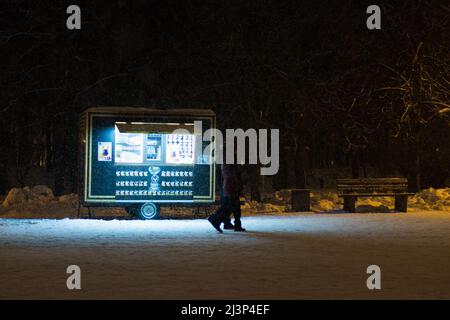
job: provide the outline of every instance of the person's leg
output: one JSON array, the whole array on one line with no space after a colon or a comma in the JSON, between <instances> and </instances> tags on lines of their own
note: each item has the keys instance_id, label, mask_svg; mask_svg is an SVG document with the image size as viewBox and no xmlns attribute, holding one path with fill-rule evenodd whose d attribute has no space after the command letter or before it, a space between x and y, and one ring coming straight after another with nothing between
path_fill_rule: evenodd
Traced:
<instances>
[{"instance_id":1,"label":"person's leg","mask_svg":"<svg viewBox=\"0 0 450 320\"><path fill-rule=\"evenodd\" d=\"M213 226L217 231L222 232L221 228L220 227L223 211L225 210L225 204L226 203L222 202L221 206L212 214L208 217L208 220Z\"/></svg>"},{"instance_id":2,"label":"person's leg","mask_svg":"<svg viewBox=\"0 0 450 320\"><path fill-rule=\"evenodd\" d=\"M219 221L224 223L229 222L231 225L231 220L230 216L232 212L233 208L233 203L232 198L228 197L224 197L224 206L222 211L221 212L220 219Z\"/></svg>"},{"instance_id":3,"label":"person's leg","mask_svg":"<svg viewBox=\"0 0 450 320\"><path fill-rule=\"evenodd\" d=\"M222 203L216 211L208 217L215 221L220 222L222 222L222 219L221 219L223 212L225 209L226 204L224 203Z\"/></svg>"},{"instance_id":4,"label":"person's leg","mask_svg":"<svg viewBox=\"0 0 450 320\"><path fill-rule=\"evenodd\" d=\"M231 214L234 210L233 206L234 206L233 198L229 197L224 197L226 204L226 205L223 210L221 216L221 220L224 224L224 229L228 230L232 230L236 228L235 227L231 222Z\"/></svg>"},{"instance_id":5,"label":"person's leg","mask_svg":"<svg viewBox=\"0 0 450 320\"><path fill-rule=\"evenodd\" d=\"M223 232L220 228L220 224L226 220L224 219L229 218L229 217L231 213L231 207L232 203L231 199L227 197L223 197L223 199L221 199L222 204L221 205L209 218L208 216L208 220L214 227L214 228L220 232Z\"/></svg>"},{"instance_id":6,"label":"person's leg","mask_svg":"<svg viewBox=\"0 0 450 320\"><path fill-rule=\"evenodd\" d=\"M243 227L242 229L241 216L240 198L238 197L237 197L233 199L233 206L234 224L234 230L237 231L246 231Z\"/></svg>"},{"instance_id":7,"label":"person's leg","mask_svg":"<svg viewBox=\"0 0 450 320\"><path fill-rule=\"evenodd\" d=\"M234 229L234 225L231 223L231 219L229 215L227 216L225 216L223 220L223 224L224 224L223 228L226 229Z\"/></svg>"},{"instance_id":8,"label":"person's leg","mask_svg":"<svg viewBox=\"0 0 450 320\"><path fill-rule=\"evenodd\" d=\"M231 220L230 215L225 215L225 217L223 219L224 229L234 229L234 225L231 222ZM221 190L221 204L223 205L225 202L225 196L223 194L223 190Z\"/></svg>"}]
</instances>

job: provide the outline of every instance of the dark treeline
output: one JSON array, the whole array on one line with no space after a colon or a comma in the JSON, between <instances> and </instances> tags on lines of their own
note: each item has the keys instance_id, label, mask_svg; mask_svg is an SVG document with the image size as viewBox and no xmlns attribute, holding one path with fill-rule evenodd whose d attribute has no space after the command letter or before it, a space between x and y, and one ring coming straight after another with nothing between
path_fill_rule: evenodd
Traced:
<instances>
[{"instance_id":1,"label":"dark treeline","mask_svg":"<svg viewBox=\"0 0 450 320\"><path fill-rule=\"evenodd\" d=\"M437 1L377 1L382 10L382 30L367 30L366 23L368 1L351 0L333 1L190 1L169 0L165 1L97 1L77 2L82 11L82 30L70 31L66 29L66 7L72 3L61 1L1 1L0 9L0 193L12 186L26 184L26 175L36 167L53 175L56 193L76 191L78 122L79 112L90 106L141 106L165 108L214 108L220 128L279 128L281 136L281 169L274 182L275 188L304 187L308 169L352 167L352 176L363 174L369 165L385 175L399 174L409 178L412 190L429 186L442 186L450 176L450 93L449 6Z\"/></svg>"}]
</instances>

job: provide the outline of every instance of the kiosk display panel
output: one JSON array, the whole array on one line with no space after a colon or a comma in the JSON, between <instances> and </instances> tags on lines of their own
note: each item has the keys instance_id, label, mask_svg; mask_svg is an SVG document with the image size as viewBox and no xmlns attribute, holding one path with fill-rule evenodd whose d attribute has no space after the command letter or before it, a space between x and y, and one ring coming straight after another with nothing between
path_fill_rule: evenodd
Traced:
<instances>
[{"instance_id":1,"label":"kiosk display panel","mask_svg":"<svg viewBox=\"0 0 450 320\"><path fill-rule=\"evenodd\" d=\"M80 171L83 175L80 179L80 193L83 197L84 204L90 206L134 206L150 202L160 205L206 203L213 203L215 199L214 185L215 181L215 165L211 161L212 157L198 154L206 144L201 137L205 130L215 127L215 114L209 110L165 110L138 108L90 108L83 113L81 124L81 148ZM194 122L201 123L201 132L195 132ZM203 159L200 163L197 159Z\"/></svg>"}]
</instances>

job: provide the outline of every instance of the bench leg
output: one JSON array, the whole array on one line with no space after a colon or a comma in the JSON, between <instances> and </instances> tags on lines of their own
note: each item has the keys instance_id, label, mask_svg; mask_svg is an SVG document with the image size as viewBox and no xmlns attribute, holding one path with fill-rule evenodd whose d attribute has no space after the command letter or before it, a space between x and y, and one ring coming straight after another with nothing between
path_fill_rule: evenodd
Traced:
<instances>
[{"instance_id":1,"label":"bench leg","mask_svg":"<svg viewBox=\"0 0 450 320\"><path fill-rule=\"evenodd\" d=\"M401 212L407 212L407 206L408 196L406 195L403 195L399 196L395 196L395 210Z\"/></svg>"},{"instance_id":2,"label":"bench leg","mask_svg":"<svg viewBox=\"0 0 450 320\"><path fill-rule=\"evenodd\" d=\"M344 197L344 210L349 212L354 213L356 212L355 206L357 198L356 196L346 196L348 197Z\"/></svg>"}]
</instances>

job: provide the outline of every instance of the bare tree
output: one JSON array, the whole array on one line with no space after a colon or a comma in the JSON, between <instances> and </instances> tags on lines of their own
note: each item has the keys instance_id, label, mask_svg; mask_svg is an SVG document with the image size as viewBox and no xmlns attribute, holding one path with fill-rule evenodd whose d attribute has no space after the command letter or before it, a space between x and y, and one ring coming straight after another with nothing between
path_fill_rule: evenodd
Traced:
<instances>
[{"instance_id":1,"label":"bare tree","mask_svg":"<svg viewBox=\"0 0 450 320\"><path fill-rule=\"evenodd\" d=\"M390 93L383 97L396 102L393 114L397 116L392 118L395 129L393 134L395 138L402 139L407 143L414 158L414 180L412 185L415 191L421 188L421 167L426 133L435 122L439 121L443 124L450 124L450 60L448 55L435 50L425 51L424 43L420 42L417 46L410 63L402 71L389 66L384 66L391 72L393 85L381 88L375 91L386 91Z\"/></svg>"}]
</instances>

